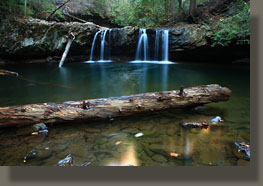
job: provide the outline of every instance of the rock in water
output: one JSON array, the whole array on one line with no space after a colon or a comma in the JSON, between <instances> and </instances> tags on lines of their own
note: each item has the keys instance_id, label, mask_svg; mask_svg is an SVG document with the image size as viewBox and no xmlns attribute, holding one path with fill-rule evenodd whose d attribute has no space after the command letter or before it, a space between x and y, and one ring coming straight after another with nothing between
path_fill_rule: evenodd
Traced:
<instances>
[{"instance_id":1,"label":"rock in water","mask_svg":"<svg viewBox=\"0 0 263 186\"><path fill-rule=\"evenodd\" d=\"M46 136L48 136L48 130L40 130L39 129L38 134L42 134Z\"/></svg>"},{"instance_id":2,"label":"rock in water","mask_svg":"<svg viewBox=\"0 0 263 186\"><path fill-rule=\"evenodd\" d=\"M70 153L68 156L67 154L67 157L61 160L57 163L57 166L73 166L74 165L72 156L71 155Z\"/></svg>"},{"instance_id":3,"label":"rock in water","mask_svg":"<svg viewBox=\"0 0 263 186\"><path fill-rule=\"evenodd\" d=\"M237 141L234 142L235 144L239 149L241 151L245 152L246 157L250 159L250 144L248 143Z\"/></svg>"},{"instance_id":4,"label":"rock in water","mask_svg":"<svg viewBox=\"0 0 263 186\"><path fill-rule=\"evenodd\" d=\"M218 123L222 121L222 120L220 116L216 116L215 118L211 119L211 122L214 123Z\"/></svg>"},{"instance_id":5,"label":"rock in water","mask_svg":"<svg viewBox=\"0 0 263 186\"><path fill-rule=\"evenodd\" d=\"M200 122L187 122L189 123L185 123L184 122L183 127L188 128L208 128L209 126L209 124L204 122L198 123Z\"/></svg>"},{"instance_id":6,"label":"rock in water","mask_svg":"<svg viewBox=\"0 0 263 186\"><path fill-rule=\"evenodd\" d=\"M47 136L48 136L48 131L49 133L48 128L44 123L39 123L34 125L33 124L32 128L34 132L33 131L32 135L42 135L40 134Z\"/></svg>"},{"instance_id":7,"label":"rock in water","mask_svg":"<svg viewBox=\"0 0 263 186\"><path fill-rule=\"evenodd\" d=\"M37 132L41 130L46 130L49 128L43 123L40 123L33 125L33 127L32 127L34 132Z\"/></svg>"}]
</instances>

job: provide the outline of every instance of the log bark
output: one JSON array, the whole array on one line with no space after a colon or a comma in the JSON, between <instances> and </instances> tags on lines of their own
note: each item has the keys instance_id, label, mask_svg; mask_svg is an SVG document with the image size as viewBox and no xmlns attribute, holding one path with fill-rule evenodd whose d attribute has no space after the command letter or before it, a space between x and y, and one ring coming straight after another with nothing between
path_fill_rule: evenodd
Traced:
<instances>
[{"instance_id":1,"label":"log bark","mask_svg":"<svg viewBox=\"0 0 263 186\"><path fill-rule=\"evenodd\" d=\"M205 104L213 102L226 101L230 98L231 90L225 87L222 87L216 84L210 85L201 85L201 86L183 89L183 94L180 94L180 90L169 91L148 93L139 94L127 96L106 98L84 100L80 101L71 101L60 103L55 103L33 104L28 105L4 107L0 108L0 127L15 126L19 127L20 126L34 124L41 122L48 124L52 124L68 122L103 120L112 120L112 118L134 115L141 113L152 112L168 109L182 108Z\"/></svg>"}]
</instances>

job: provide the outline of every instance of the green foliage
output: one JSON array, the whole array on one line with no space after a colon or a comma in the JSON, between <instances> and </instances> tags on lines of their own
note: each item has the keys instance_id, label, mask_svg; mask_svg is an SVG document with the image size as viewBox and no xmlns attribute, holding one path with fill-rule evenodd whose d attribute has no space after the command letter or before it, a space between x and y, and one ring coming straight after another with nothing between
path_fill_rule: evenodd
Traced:
<instances>
[{"instance_id":1,"label":"green foliage","mask_svg":"<svg viewBox=\"0 0 263 186\"><path fill-rule=\"evenodd\" d=\"M0 15L1 17L8 16L14 16L16 17L25 16L25 10L26 12L26 16L31 16L36 18L45 19L52 11L56 9L56 7L54 4L54 0L27 0L27 5L25 8L25 0L1 0L0 3ZM64 17L61 11L59 10L55 13L54 18L58 20L63 19Z\"/></svg>"},{"instance_id":2,"label":"green foliage","mask_svg":"<svg viewBox=\"0 0 263 186\"><path fill-rule=\"evenodd\" d=\"M128 25L142 27L154 27L163 26L168 23L173 24L175 17L183 12L188 12L190 0L183 0L181 8L179 6L179 1L177 0L120 0L107 0L111 6L111 11L109 15L114 23L124 26ZM197 0L197 3L206 2L210 0Z\"/></svg>"},{"instance_id":3,"label":"green foliage","mask_svg":"<svg viewBox=\"0 0 263 186\"><path fill-rule=\"evenodd\" d=\"M250 20L250 4L242 0L239 0L237 6L238 6L238 10L236 14L234 16L230 16L225 18L220 18L220 19L217 24L217 25L214 29L216 30L212 36L213 42L212 46L220 45L221 46L227 46L232 43L234 42L237 44L249 44L250 42L249 38L250 34L250 28L249 30Z\"/></svg>"},{"instance_id":4,"label":"green foliage","mask_svg":"<svg viewBox=\"0 0 263 186\"><path fill-rule=\"evenodd\" d=\"M46 18L50 13L56 9L56 6L54 4L54 0L29 0L29 5L33 12L34 17L42 19L46 19ZM63 19L64 17L61 11L62 10L57 10L53 17L56 20Z\"/></svg>"},{"instance_id":5,"label":"green foliage","mask_svg":"<svg viewBox=\"0 0 263 186\"><path fill-rule=\"evenodd\" d=\"M25 14L25 10L26 11L26 15L31 15L33 14L32 10L28 7L25 8L24 4L25 2L25 0L1 0L0 3L0 15L1 17L7 15L14 15L21 16Z\"/></svg>"},{"instance_id":6,"label":"green foliage","mask_svg":"<svg viewBox=\"0 0 263 186\"><path fill-rule=\"evenodd\" d=\"M110 17L112 17L112 21L117 24L124 26L129 25L143 27L149 27L158 25L163 22L164 22L166 18L170 16L165 8L168 7L167 2L162 0L154 0L156 1L148 0L116 0L111 3L112 9L111 7ZM175 5L176 3L178 1L175 1Z\"/></svg>"}]
</instances>

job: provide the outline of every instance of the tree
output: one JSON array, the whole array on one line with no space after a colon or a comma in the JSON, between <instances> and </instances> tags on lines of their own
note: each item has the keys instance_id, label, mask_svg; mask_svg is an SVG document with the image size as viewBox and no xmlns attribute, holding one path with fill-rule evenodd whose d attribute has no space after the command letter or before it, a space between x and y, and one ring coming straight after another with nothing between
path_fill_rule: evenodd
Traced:
<instances>
[{"instance_id":1,"label":"tree","mask_svg":"<svg viewBox=\"0 0 263 186\"><path fill-rule=\"evenodd\" d=\"M170 12L173 17L176 13L175 2L175 1L176 0L170 0L170 9L171 7Z\"/></svg>"},{"instance_id":2,"label":"tree","mask_svg":"<svg viewBox=\"0 0 263 186\"><path fill-rule=\"evenodd\" d=\"M26 18L27 12L27 0L25 0L24 3L24 14Z\"/></svg>"},{"instance_id":3,"label":"tree","mask_svg":"<svg viewBox=\"0 0 263 186\"><path fill-rule=\"evenodd\" d=\"M178 5L180 9L184 9L182 7L182 0L176 0L178 1Z\"/></svg>"},{"instance_id":4,"label":"tree","mask_svg":"<svg viewBox=\"0 0 263 186\"><path fill-rule=\"evenodd\" d=\"M189 13L189 14L193 19L195 17L196 9L196 0L190 0Z\"/></svg>"}]
</instances>

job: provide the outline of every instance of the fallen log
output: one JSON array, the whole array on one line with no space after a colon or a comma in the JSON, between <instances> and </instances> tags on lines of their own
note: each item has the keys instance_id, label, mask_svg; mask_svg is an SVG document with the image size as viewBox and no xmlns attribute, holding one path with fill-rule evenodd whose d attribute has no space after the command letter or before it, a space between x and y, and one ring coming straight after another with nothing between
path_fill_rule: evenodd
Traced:
<instances>
[{"instance_id":1,"label":"fallen log","mask_svg":"<svg viewBox=\"0 0 263 186\"><path fill-rule=\"evenodd\" d=\"M69 2L72 0L69 0L67 1L62 4L57 8L53 11L52 12L47 18L48 22L49 21L51 17L55 14L56 11L60 9Z\"/></svg>"},{"instance_id":2,"label":"fallen log","mask_svg":"<svg viewBox=\"0 0 263 186\"><path fill-rule=\"evenodd\" d=\"M88 21L86 21L77 17L73 16L69 14L63 14L65 15L72 18L84 23L88 23Z\"/></svg>"},{"instance_id":3,"label":"fallen log","mask_svg":"<svg viewBox=\"0 0 263 186\"><path fill-rule=\"evenodd\" d=\"M59 68L63 67L61 66L63 65L68 53L73 40L75 39L75 37L73 33L70 33L69 38L68 36L68 41L64 52L62 56L61 60L59 64Z\"/></svg>"},{"instance_id":4,"label":"fallen log","mask_svg":"<svg viewBox=\"0 0 263 186\"><path fill-rule=\"evenodd\" d=\"M203 85L196 87L182 89L183 94L180 93L180 90L146 93L127 96L93 99L78 101L71 101L60 103L52 103L34 104L18 106L2 107L0 109L0 127L29 125L44 122L42 123L51 124L78 121L103 120L112 120L116 117L135 115L140 113L153 112L167 109L182 108L200 105L210 103L212 102L227 101L231 94L231 89L214 84L210 85Z\"/></svg>"}]
</instances>

